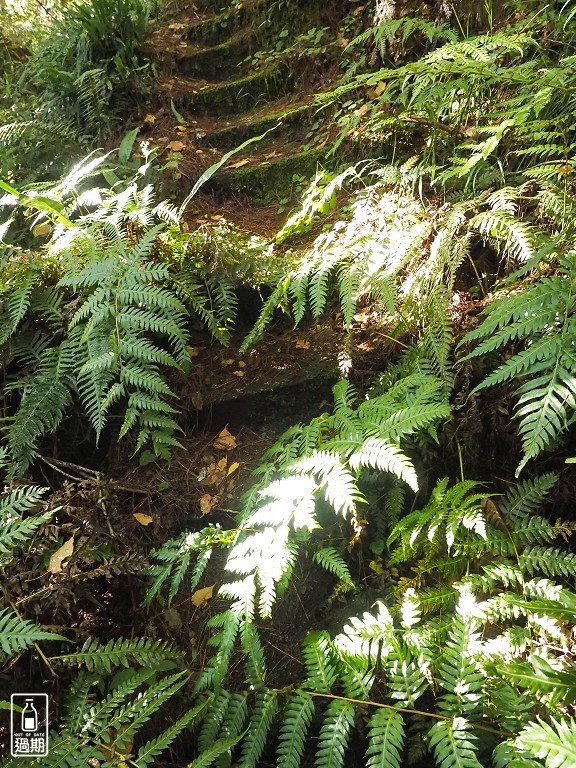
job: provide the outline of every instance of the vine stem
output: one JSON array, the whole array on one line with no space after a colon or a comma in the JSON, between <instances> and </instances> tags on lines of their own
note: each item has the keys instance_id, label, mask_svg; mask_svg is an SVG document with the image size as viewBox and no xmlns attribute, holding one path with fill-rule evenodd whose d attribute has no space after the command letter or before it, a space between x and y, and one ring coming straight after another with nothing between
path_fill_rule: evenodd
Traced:
<instances>
[{"instance_id":1,"label":"vine stem","mask_svg":"<svg viewBox=\"0 0 576 768\"><path fill-rule=\"evenodd\" d=\"M410 708L405 708L388 704L367 700L361 700L334 694L314 692L298 688L298 692L314 697L318 697L346 701L352 703L388 709L402 713L415 714L444 721L454 721L453 717L438 714ZM478 724L468 721L473 728L499 736L509 738L513 738L515 734Z\"/></svg>"}]
</instances>

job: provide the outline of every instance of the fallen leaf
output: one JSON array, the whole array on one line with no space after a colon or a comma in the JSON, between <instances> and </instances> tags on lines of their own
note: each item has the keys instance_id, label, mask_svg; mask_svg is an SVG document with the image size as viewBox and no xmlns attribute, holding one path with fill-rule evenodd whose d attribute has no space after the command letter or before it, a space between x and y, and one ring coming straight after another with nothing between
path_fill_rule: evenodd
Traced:
<instances>
[{"instance_id":1,"label":"fallen leaf","mask_svg":"<svg viewBox=\"0 0 576 768\"><path fill-rule=\"evenodd\" d=\"M218 497L214 496L210 494L204 494L200 499L200 506L201 514L204 515L209 514L212 510L218 503Z\"/></svg>"},{"instance_id":2,"label":"fallen leaf","mask_svg":"<svg viewBox=\"0 0 576 768\"><path fill-rule=\"evenodd\" d=\"M238 367L241 368L245 368L246 366L246 365L245 361L239 361L238 363Z\"/></svg>"},{"instance_id":3,"label":"fallen leaf","mask_svg":"<svg viewBox=\"0 0 576 768\"><path fill-rule=\"evenodd\" d=\"M152 124L156 121L156 116L153 114L147 114L144 118L144 122Z\"/></svg>"},{"instance_id":4,"label":"fallen leaf","mask_svg":"<svg viewBox=\"0 0 576 768\"><path fill-rule=\"evenodd\" d=\"M375 99L380 97L384 92L387 86L386 82L380 81L376 87L372 89L368 89L367 93L370 99Z\"/></svg>"},{"instance_id":5,"label":"fallen leaf","mask_svg":"<svg viewBox=\"0 0 576 768\"><path fill-rule=\"evenodd\" d=\"M190 358L197 357L200 353L200 348L196 347L191 347L191 346L186 349Z\"/></svg>"},{"instance_id":6,"label":"fallen leaf","mask_svg":"<svg viewBox=\"0 0 576 768\"><path fill-rule=\"evenodd\" d=\"M299 349L309 349L311 345L309 341L302 339L297 339L295 343L295 347Z\"/></svg>"},{"instance_id":7,"label":"fallen leaf","mask_svg":"<svg viewBox=\"0 0 576 768\"><path fill-rule=\"evenodd\" d=\"M216 487L222 484L226 476L227 470L227 458L225 457L216 463L213 463L204 468L204 477L202 481L205 485Z\"/></svg>"},{"instance_id":8,"label":"fallen leaf","mask_svg":"<svg viewBox=\"0 0 576 768\"><path fill-rule=\"evenodd\" d=\"M173 23L169 25L168 28L172 30L179 30L183 29L185 25L181 23Z\"/></svg>"},{"instance_id":9,"label":"fallen leaf","mask_svg":"<svg viewBox=\"0 0 576 768\"><path fill-rule=\"evenodd\" d=\"M237 442L235 437L225 427L219 434L213 444L213 447L219 450L231 450L237 448Z\"/></svg>"},{"instance_id":10,"label":"fallen leaf","mask_svg":"<svg viewBox=\"0 0 576 768\"><path fill-rule=\"evenodd\" d=\"M236 471L237 471L240 465L238 462L233 462L228 469L227 473L227 477Z\"/></svg>"},{"instance_id":11,"label":"fallen leaf","mask_svg":"<svg viewBox=\"0 0 576 768\"><path fill-rule=\"evenodd\" d=\"M224 366L230 366L234 364L235 363L234 359L224 359L221 361L221 365Z\"/></svg>"},{"instance_id":12,"label":"fallen leaf","mask_svg":"<svg viewBox=\"0 0 576 768\"><path fill-rule=\"evenodd\" d=\"M71 556L74 550L74 537L72 536L69 540L62 545L50 558L48 569L49 572L54 574L62 572L62 567L63 561Z\"/></svg>"},{"instance_id":13,"label":"fallen leaf","mask_svg":"<svg viewBox=\"0 0 576 768\"><path fill-rule=\"evenodd\" d=\"M191 598L192 603L197 607L201 607L212 598L215 585L211 585L211 586L199 589L194 592Z\"/></svg>"},{"instance_id":14,"label":"fallen leaf","mask_svg":"<svg viewBox=\"0 0 576 768\"><path fill-rule=\"evenodd\" d=\"M242 377L245 375L245 371L239 370L237 370L233 372L234 375L238 377Z\"/></svg>"},{"instance_id":15,"label":"fallen leaf","mask_svg":"<svg viewBox=\"0 0 576 768\"><path fill-rule=\"evenodd\" d=\"M183 125L177 125L176 128L177 131L181 132L185 132L187 131L187 127Z\"/></svg>"},{"instance_id":16,"label":"fallen leaf","mask_svg":"<svg viewBox=\"0 0 576 768\"><path fill-rule=\"evenodd\" d=\"M52 230L52 225L47 222L38 224L33 228L32 233L34 237L41 237L46 236L50 234Z\"/></svg>"},{"instance_id":17,"label":"fallen leaf","mask_svg":"<svg viewBox=\"0 0 576 768\"><path fill-rule=\"evenodd\" d=\"M143 526L147 526L154 522L154 519L150 516L146 514L142 513L133 513L133 517Z\"/></svg>"},{"instance_id":18,"label":"fallen leaf","mask_svg":"<svg viewBox=\"0 0 576 768\"><path fill-rule=\"evenodd\" d=\"M239 168L251 162L247 159L243 159L229 165L231 166L228 167L235 168Z\"/></svg>"},{"instance_id":19,"label":"fallen leaf","mask_svg":"<svg viewBox=\"0 0 576 768\"><path fill-rule=\"evenodd\" d=\"M178 152L183 150L187 147L186 146L182 141L177 140L173 141L172 141L167 144L167 148L173 151Z\"/></svg>"}]
</instances>

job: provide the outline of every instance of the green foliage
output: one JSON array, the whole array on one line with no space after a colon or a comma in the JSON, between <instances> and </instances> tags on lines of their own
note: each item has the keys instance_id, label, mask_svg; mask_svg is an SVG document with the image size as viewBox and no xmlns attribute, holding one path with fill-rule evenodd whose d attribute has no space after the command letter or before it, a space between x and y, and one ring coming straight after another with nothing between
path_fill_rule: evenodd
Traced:
<instances>
[{"instance_id":1,"label":"green foliage","mask_svg":"<svg viewBox=\"0 0 576 768\"><path fill-rule=\"evenodd\" d=\"M574 381L575 363L572 339L574 331L573 301L574 283L576 272L576 255L572 252L562 260L556 274L543 277L536 282L502 296L487 308L483 322L466 336L464 341L477 343L475 349L467 355L467 359L484 356L513 342L521 344L522 348L506 360L477 387L475 391L517 379L522 382L517 391L518 399L516 410L524 455L517 470L518 474L526 464L553 443L570 422L576 407Z\"/></svg>"},{"instance_id":2,"label":"green foliage","mask_svg":"<svg viewBox=\"0 0 576 768\"><path fill-rule=\"evenodd\" d=\"M170 368L183 373L189 364L188 345L188 314L197 314L220 342L226 342L234 315L235 297L231 284L215 279L201 261L193 260L186 249L186 237L178 230L176 213L166 202L154 206L152 186L139 187L137 181L118 182L111 188L86 184L102 166L104 158L92 157L82 162L55 186L45 186L41 197L33 190L22 194L6 184L5 210L9 211L5 229L5 270L0 283L0 296L5 302L0 315L0 342L5 365L15 362L20 375L11 377L4 395L13 414L7 428L13 474L23 473L32 461L42 435L55 432L71 409L80 404L98 441L110 418L122 406L124 413L117 435L135 434L135 452L148 448L154 456L169 457L172 449L180 445L172 393L164 372ZM12 230L18 238L19 214L23 207L35 207L48 236L45 248L34 256L31 264L22 261L19 249L7 241ZM96 203L94 212L78 214L87 203Z\"/></svg>"}]
</instances>

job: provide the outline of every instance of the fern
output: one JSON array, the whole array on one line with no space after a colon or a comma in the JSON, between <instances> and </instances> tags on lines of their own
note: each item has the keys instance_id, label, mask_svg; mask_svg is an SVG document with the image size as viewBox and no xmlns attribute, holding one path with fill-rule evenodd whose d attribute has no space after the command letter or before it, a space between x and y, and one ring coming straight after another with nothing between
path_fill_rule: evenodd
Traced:
<instances>
[{"instance_id":1,"label":"fern","mask_svg":"<svg viewBox=\"0 0 576 768\"><path fill-rule=\"evenodd\" d=\"M470 726L463 717L458 717L451 721L439 722L431 728L429 733L430 741L430 746L433 751L437 765L443 768L481 768L481 764L478 759L476 740L470 732Z\"/></svg>"},{"instance_id":2,"label":"fern","mask_svg":"<svg viewBox=\"0 0 576 768\"><path fill-rule=\"evenodd\" d=\"M392 710L380 709L372 716L369 723L369 745L366 755L369 759L367 763L368 768L400 768L404 741L404 722L401 714Z\"/></svg>"},{"instance_id":3,"label":"fern","mask_svg":"<svg viewBox=\"0 0 576 768\"><path fill-rule=\"evenodd\" d=\"M277 764L278 768L299 768L303 755L308 734L314 715L315 709L312 697L296 692L291 698L284 712L283 721L279 737Z\"/></svg>"},{"instance_id":4,"label":"fern","mask_svg":"<svg viewBox=\"0 0 576 768\"><path fill-rule=\"evenodd\" d=\"M335 700L328 706L322 728L320 732L316 756L316 765L320 768L342 768L345 764L345 753L351 730L354 724L354 708L349 702Z\"/></svg>"},{"instance_id":5,"label":"fern","mask_svg":"<svg viewBox=\"0 0 576 768\"><path fill-rule=\"evenodd\" d=\"M554 720L549 724L541 721L525 728L520 734L517 741L519 746L524 748L531 754L538 758L544 759L547 768L568 768L576 762L576 726L571 718L562 721Z\"/></svg>"},{"instance_id":6,"label":"fern","mask_svg":"<svg viewBox=\"0 0 576 768\"><path fill-rule=\"evenodd\" d=\"M100 674L110 674L113 668L121 666L128 668L134 663L144 667L154 667L167 660L175 658L174 651L169 648L165 642L148 640L144 638L133 640L120 639L109 641L106 645L102 645L96 639L91 637L85 642L80 651L58 657L62 660L85 667L88 671Z\"/></svg>"},{"instance_id":7,"label":"fern","mask_svg":"<svg viewBox=\"0 0 576 768\"><path fill-rule=\"evenodd\" d=\"M0 609L0 650L6 659L21 653L41 640L53 640L68 641L65 637L39 629L36 624L22 618L13 612L7 609Z\"/></svg>"}]
</instances>

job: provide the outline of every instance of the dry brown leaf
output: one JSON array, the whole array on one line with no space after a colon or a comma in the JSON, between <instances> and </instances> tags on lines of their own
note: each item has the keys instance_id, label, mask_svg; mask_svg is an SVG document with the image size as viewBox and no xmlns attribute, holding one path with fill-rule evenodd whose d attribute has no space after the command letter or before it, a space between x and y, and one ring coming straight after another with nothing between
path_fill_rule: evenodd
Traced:
<instances>
[{"instance_id":1,"label":"dry brown leaf","mask_svg":"<svg viewBox=\"0 0 576 768\"><path fill-rule=\"evenodd\" d=\"M239 370L237 370L233 372L234 375L238 377L242 377L245 375L245 371Z\"/></svg>"},{"instance_id":2,"label":"dry brown leaf","mask_svg":"<svg viewBox=\"0 0 576 768\"><path fill-rule=\"evenodd\" d=\"M375 99L380 97L384 92L387 86L386 81L380 81L376 87L372 89L368 89L367 93L370 99Z\"/></svg>"},{"instance_id":3,"label":"dry brown leaf","mask_svg":"<svg viewBox=\"0 0 576 768\"><path fill-rule=\"evenodd\" d=\"M72 536L69 540L62 545L50 558L48 567L48 571L53 574L60 573L62 570L63 561L71 556L74 550L74 537Z\"/></svg>"},{"instance_id":4,"label":"dry brown leaf","mask_svg":"<svg viewBox=\"0 0 576 768\"><path fill-rule=\"evenodd\" d=\"M309 341L302 339L298 338L295 343L295 347L299 349L309 349L311 345Z\"/></svg>"},{"instance_id":5,"label":"dry brown leaf","mask_svg":"<svg viewBox=\"0 0 576 768\"><path fill-rule=\"evenodd\" d=\"M209 514L212 510L218 503L218 497L214 496L210 494L204 494L200 499L200 510L202 515Z\"/></svg>"},{"instance_id":6,"label":"dry brown leaf","mask_svg":"<svg viewBox=\"0 0 576 768\"><path fill-rule=\"evenodd\" d=\"M216 463L211 464L205 468L205 476L202 482L206 485L214 487L221 485L225 478L227 473L227 458L225 457Z\"/></svg>"},{"instance_id":7,"label":"dry brown leaf","mask_svg":"<svg viewBox=\"0 0 576 768\"><path fill-rule=\"evenodd\" d=\"M225 427L219 434L213 444L213 447L219 450L231 450L237 448L237 442L235 437Z\"/></svg>"},{"instance_id":8,"label":"dry brown leaf","mask_svg":"<svg viewBox=\"0 0 576 768\"><path fill-rule=\"evenodd\" d=\"M178 140L175 140L168 143L167 146L168 149L177 152L184 150L186 146L183 142Z\"/></svg>"},{"instance_id":9,"label":"dry brown leaf","mask_svg":"<svg viewBox=\"0 0 576 768\"><path fill-rule=\"evenodd\" d=\"M156 116L153 114L147 114L144 118L144 122L152 124L156 121Z\"/></svg>"},{"instance_id":10,"label":"dry brown leaf","mask_svg":"<svg viewBox=\"0 0 576 768\"><path fill-rule=\"evenodd\" d=\"M212 598L215 585L211 585L211 586L199 589L194 592L191 598L192 603L197 607L201 607Z\"/></svg>"},{"instance_id":11,"label":"dry brown leaf","mask_svg":"<svg viewBox=\"0 0 576 768\"><path fill-rule=\"evenodd\" d=\"M133 513L133 517L143 526L147 526L154 522L154 518L146 514L142 513Z\"/></svg>"},{"instance_id":12,"label":"dry brown leaf","mask_svg":"<svg viewBox=\"0 0 576 768\"><path fill-rule=\"evenodd\" d=\"M236 471L237 471L240 465L238 462L233 462L228 469L227 473L227 477Z\"/></svg>"},{"instance_id":13,"label":"dry brown leaf","mask_svg":"<svg viewBox=\"0 0 576 768\"><path fill-rule=\"evenodd\" d=\"M183 29L185 25L181 23L177 23L177 22L169 25L168 28L172 30L179 30Z\"/></svg>"}]
</instances>

